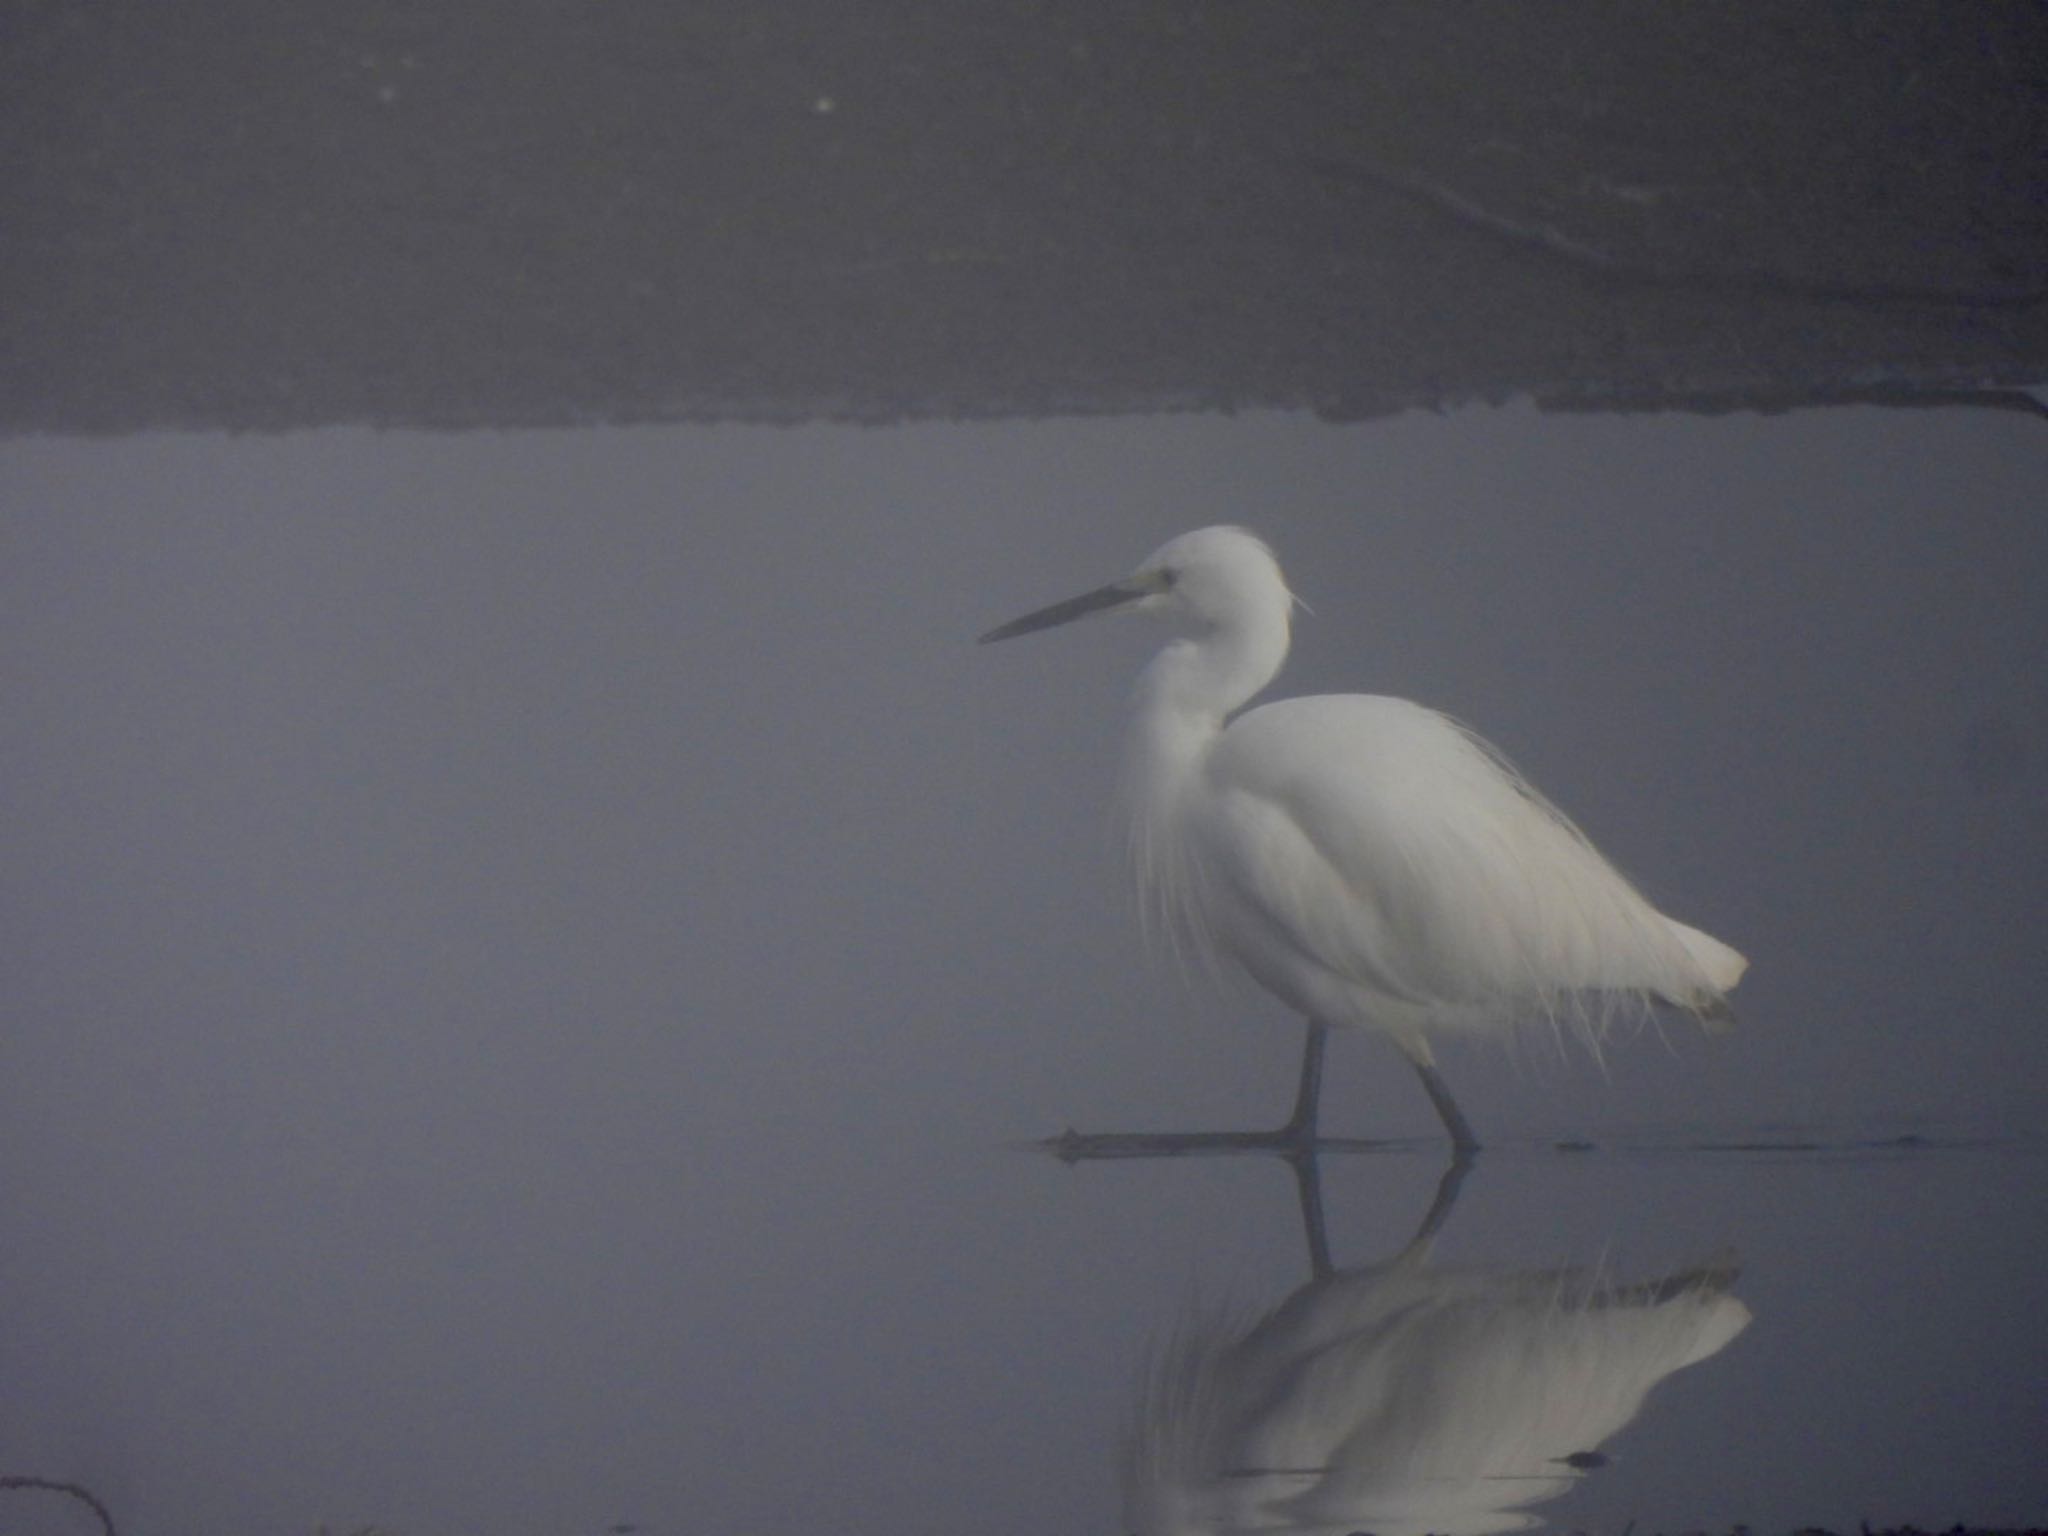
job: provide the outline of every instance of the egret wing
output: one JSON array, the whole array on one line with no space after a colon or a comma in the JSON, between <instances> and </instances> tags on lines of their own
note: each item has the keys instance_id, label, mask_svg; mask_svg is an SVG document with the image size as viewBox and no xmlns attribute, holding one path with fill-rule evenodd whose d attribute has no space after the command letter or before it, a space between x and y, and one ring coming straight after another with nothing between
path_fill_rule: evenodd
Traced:
<instances>
[{"instance_id":1,"label":"egret wing","mask_svg":"<svg viewBox=\"0 0 2048 1536\"><path fill-rule=\"evenodd\" d=\"M1565 994L1587 990L1636 991L1687 1000L1710 984L1673 929L1566 820L1483 743L1439 713L1393 698L1338 696L1290 700L1248 712L1228 727L1209 761L1210 809L1202 844L1207 898L1276 964L1284 941L1297 968L1305 961L1388 1001L1419 1003L1434 1012L1497 1012L1553 1004Z\"/></svg>"}]
</instances>

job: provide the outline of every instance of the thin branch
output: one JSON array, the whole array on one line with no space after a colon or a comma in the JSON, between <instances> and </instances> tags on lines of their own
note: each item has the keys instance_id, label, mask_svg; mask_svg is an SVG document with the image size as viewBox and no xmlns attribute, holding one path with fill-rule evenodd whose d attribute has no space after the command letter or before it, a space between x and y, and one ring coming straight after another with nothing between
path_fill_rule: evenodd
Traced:
<instances>
[{"instance_id":1,"label":"thin branch","mask_svg":"<svg viewBox=\"0 0 2048 1536\"><path fill-rule=\"evenodd\" d=\"M108 1510L90 1491L77 1484L37 1477L8 1475L0 1477L0 1490L40 1490L66 1495L87 1505L98 1518L105 1536L117 1536L115 1524Z\"/></svg>"}]
</instances>

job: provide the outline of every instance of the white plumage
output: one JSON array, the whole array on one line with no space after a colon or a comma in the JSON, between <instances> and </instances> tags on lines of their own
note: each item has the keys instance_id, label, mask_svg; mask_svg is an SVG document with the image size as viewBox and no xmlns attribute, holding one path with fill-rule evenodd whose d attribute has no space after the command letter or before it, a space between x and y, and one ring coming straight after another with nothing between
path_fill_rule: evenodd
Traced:
<instances>
[{"instance_id":1,"label":"white plumage","mask_svg":"<svg viewBox=\"0 0 2048 1536\"><path fill-rule=\"evenodd\" d=\"M1567 1490L1605 1442L1637 1416L1648 1393L1668 1374L1713 1356L1747 1327L1751 1312L1728 1291L1734 1269L1718 1264L1633 1286L1614 1286L1583 1272L1433 1267L1424 1242L1386 1265L1320 1277L1253 1325L1199 1317L1184 1325L1150 1366L1125 1449L1123 1480L1127 1524L1143 1536L1341 1536L1361 1530L1384 1536L1482 1536L1536 1525L1528 1508Z\"/></svg>"},{"instance_id":2,"label":"white plumage","mask_svg":"<svg viewBox=\"0 0 2048 1536\"><path fill-rule=\"evenodd\" d=\"M1129 578L993 630L984 640L1005 638L1115 608L1165 617L1179 631L1140 676L1120 791L1146 916L1178 942L1193 940L1229 957L1311 1022L1310 1047L1290 1134L1312 1138L1324 1026L1378 1030L1414 1064L1459 1148L1477 1145L1434 1067L1431 1035L1496 1031L1531 1015L1571 1022L1593 1043L1617 1005L1663 1001L1717 1022L1747 962L1726 944L1657 912L1568 821L1481 740L1442 714L1400 699L1359 695L1307 696L1237 712L1275 676L1289 649L1292 597L1271 550L1245 529L1215 526L1166 543Z\"/></svg>"}]
</instances>

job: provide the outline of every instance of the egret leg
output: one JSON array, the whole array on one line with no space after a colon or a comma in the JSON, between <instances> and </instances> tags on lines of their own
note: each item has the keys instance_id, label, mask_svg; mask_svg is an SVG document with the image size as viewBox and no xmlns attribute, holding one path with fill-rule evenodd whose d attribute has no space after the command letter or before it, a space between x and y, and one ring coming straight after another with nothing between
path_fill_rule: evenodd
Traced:
<instances>
[{"instance_id":1,"label":"egret leg","mask_svg":"<svg viewBox=\"0 0 2048 1536\"><path fill-rule=\"evenodd\" d=\"M1316 1135L1327 1029L1320 1021L1307 1020L1307 1030L1297 1096L1291 1116L1281 1131L1281 1137L1306 1145L1313 1145Z\"/></svg>"},{"instance_id":2,"label":"egret leg","mask_svg":"<svg viewBox=\"0 0 2048 1536\"><path fill-rule=\"evenodd\" d=\"M1311 1143L1288 1154L1286 1158L1294 1173L1312 1275L1317 1279L1327 1278L1332 1272L1332 1268L1321 1194L1319 1161L1316 1147Z\"/></svg>"},{"instance_id":3,"label":"egret leg","mask_svg":"<svg viewBox=\"0 0 2048 1536\"><path fill-rule=\"evenodd\" d=\"M1469 1155L1460 1154L1453 1157L1441 1177L1433 1201L1408 1246L1412 1249L1431 1243L1450 1216L1465 1178L1473 1165Z\"/></svg>"},{"instance_id":4,"label":"egret leg","mask_svg":"<svg viewBox=\"0 0 2048 1536\"><path fill-rule=\"evenodd\" d=\"M1434 1063L1417 1060L1414 1064L1422 1083L1450 1136L1456 1157L1462 1159L1479 1150L1480 1145Z\"/></svg>"}]
</instances>

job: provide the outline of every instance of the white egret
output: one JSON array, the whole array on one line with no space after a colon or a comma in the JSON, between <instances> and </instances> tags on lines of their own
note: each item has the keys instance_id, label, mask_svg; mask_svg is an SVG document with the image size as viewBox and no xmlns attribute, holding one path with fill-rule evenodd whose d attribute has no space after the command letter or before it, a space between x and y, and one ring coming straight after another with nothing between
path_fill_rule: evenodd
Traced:
<instances>
[{"instance_id":1,"label":"white egret","mask_svg":"<svg viewBox=\"0 0 2048 1536\"><path fill-rule=\"evenodd\" d=\"M1442 714L1399 698L1359 695L1300 697L1238 712L1273 679L1289 650L1292 595L1269 547L1241 527L1207 527L1168 541L1127 578L1017 619L980 637L998 641L1102 612L1129 611L1169 620L1178 632L1140 676L1124 759L1121 795L1144 912L1176 942L1189 938L1229 957L1309 1022L1295 1114L1274 1140L1313 1143L1327 1027L1379 1031L1410 1061L1460 1153L1478 1144L1435 1065L1431 1036L1496 1033L1529 1016L1570 1023L1594 1046L1618 1006L1670 1003L1714 1025L1748 962L1730 946L1660 913L1486 743Z\"/></svg>"}]
</instances>

